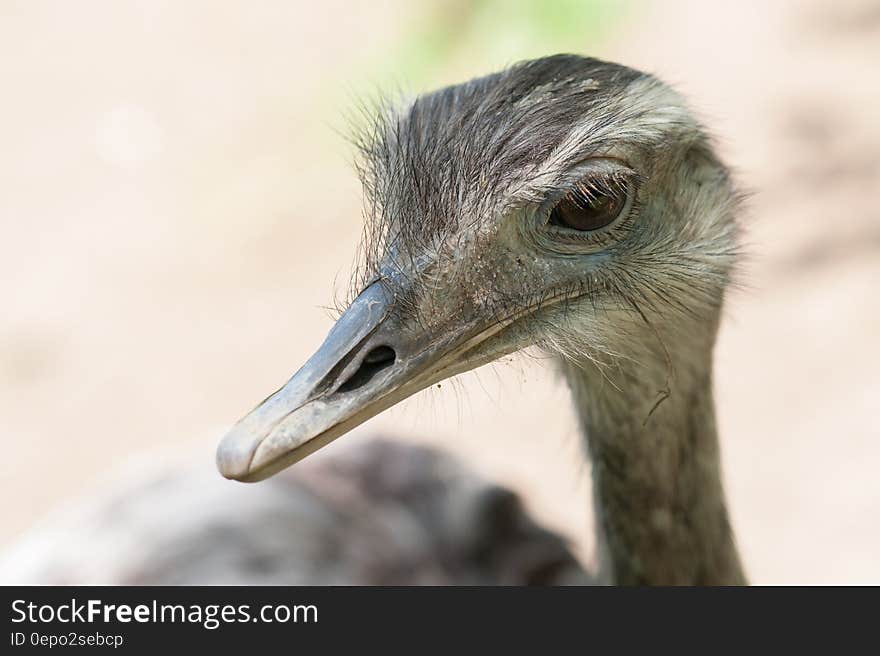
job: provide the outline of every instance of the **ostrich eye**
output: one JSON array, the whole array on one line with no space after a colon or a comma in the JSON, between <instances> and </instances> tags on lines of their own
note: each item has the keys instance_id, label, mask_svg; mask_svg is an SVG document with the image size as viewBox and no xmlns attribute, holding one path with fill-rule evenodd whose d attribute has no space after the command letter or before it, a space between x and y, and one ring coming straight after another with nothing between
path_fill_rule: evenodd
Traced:
<instances>
[{"instance_id":1,"label":"ostrich eye","mask_svg":"<svg viewBox=\"0 0 880 656\"><path fill-rule=\"evenodd\" d=\"M626 203L626 189L586 188L576 188L561 200L550 212L549 224L560 226L579 231L593 231L609 225L619 216Z\"/></svg>"}]
</instances>

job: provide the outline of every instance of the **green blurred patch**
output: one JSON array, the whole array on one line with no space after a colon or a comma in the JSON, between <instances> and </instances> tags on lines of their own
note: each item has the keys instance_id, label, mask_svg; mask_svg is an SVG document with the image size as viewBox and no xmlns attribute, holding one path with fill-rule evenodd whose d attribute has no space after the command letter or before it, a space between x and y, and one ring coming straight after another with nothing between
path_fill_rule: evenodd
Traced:
<instances>
[{"instance_id":1,"label":"green blurred patch","mask_svg":"<svg viewBox=\"0 0 880 656\"><path fill-rule=\"evenodd\" d=\"M381 77L417 87L449 81L443 78L447 75L470 75L489 72L517 61L562 52L594 54L604 37L627 10L629 2L618 0L437 0L423 4L424 10L404 32L399 42L393 45L374 70Z\"/></svg>"},{"instance_id":2,"label":"green blurred patch","mask_svg":"<svg viewBox=\"0 0 880 656\"><path fill-rule=\"evenodd\" d=\"M633 0L427 0L408 6L395 30L396 36L377 52L366 53L357 70L349 71L347 84L325 89L324 100L327 116L343 116L340 120L331 119L338 133L347 136L357 132L375 109L373 102L379 98L397 98L404 92L420 92L492 72L518 61L564 52L596 56L601 56L603 45L615 27L630 11Z\"/></svg>"}]
</instances>

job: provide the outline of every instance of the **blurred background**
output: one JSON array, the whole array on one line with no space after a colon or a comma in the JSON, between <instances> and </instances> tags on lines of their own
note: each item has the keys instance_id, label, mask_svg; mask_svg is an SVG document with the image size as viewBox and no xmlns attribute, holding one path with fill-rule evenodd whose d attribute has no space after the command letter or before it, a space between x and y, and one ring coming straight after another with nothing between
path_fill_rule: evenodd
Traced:
<instances>
[{"instance_id":1,"label":"blurred background","mask_svg":"<svg viewBox=\"0 0 880 656\"><path fill-rule=\"evenodd\" d=\"M736 532L750 578L757 583L880 583L880 347L880 202L880 2L864 0L735 3L694 0L483 0L268 2L138 0L74 3L6 0L0 1L0 300L0 498L0 549L64 513L66 505L137 473L184 461L212 471L216 441L234 421L286 380L324 338L335 291L344 287L360 232L360 192L344 133L357 99L380 90L418 92L483 74L521 59L567 51L610 59L657 74L680 89L718 138L722 154L751 194L746 222L749 258L743 269L742 288L730 295L716 355L718 409L726 482ZM461 456L475 471L517 490L539 521L570 537L584 563L594 557L589 482L566 389L549 366L515 358L420 395L365 424L341 443L381 435L438 446ZM236 495L253 495L255 488L218 480Z\"/></svg>"}]
</instances>

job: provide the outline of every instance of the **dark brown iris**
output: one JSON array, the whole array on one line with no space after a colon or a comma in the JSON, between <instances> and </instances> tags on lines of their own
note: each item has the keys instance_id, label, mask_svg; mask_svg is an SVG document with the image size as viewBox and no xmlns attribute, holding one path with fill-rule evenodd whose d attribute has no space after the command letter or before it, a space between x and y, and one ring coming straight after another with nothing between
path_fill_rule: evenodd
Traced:
<instances>
[{"instance_id":1,"label":"dark brown iris","mask_svg":"<svg viewBox=\"0 0 880 656\"><path fill-rule=\"evenodd\" d=\"M549 223L580 231L592 231L607 226L617 218L623 208L626 199L624 191L593 191L588 193L576 188L560 201L551 211Z\"/></svg>"}]
</instances>

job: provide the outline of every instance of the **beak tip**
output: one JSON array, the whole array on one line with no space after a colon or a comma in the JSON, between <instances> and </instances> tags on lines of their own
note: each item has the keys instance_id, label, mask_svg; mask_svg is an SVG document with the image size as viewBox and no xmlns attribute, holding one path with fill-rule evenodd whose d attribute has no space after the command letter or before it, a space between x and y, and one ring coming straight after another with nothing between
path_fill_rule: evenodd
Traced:
<instances>
[{"instance_id":1,"label":"beak tip","mask_svg":"<svg viewBox=\"0 0 880 656\"><path fill-rule=\"evenodd\" d=\"M216 456L216 465L219 472L224 478L246 483L257 482L263 480L283 467L278 465L279 457L269 449L265 448L264 440L242 440L240 431L233 430L222 439L217 449Z\"/></svg>"},{"instance_id":2,"label":"beak tip","mask_svg":"<svg viewBox=\"0 0 880 656\"><path fill-rule=\"evenodd\" d=\"M216 454L216 465L219 472L223 477L232 480L243 481L247 478L250 471L253 451L242 449L236 440L230 439L232 435L227 435L221 442L218 447Z\"/></svg>"}]
</instances>

